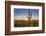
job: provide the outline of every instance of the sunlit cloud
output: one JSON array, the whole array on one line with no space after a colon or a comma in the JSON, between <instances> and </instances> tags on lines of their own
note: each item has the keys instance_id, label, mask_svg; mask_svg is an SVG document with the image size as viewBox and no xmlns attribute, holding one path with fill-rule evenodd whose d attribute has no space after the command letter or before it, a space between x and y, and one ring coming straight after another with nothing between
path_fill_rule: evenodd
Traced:
<instances>
[{"instance_id":1,"label":"sunlit cloud","mask_svg":"<svg viewBox=\"0 0 46 36\"><path fill-rule=\"evenodd\" d=\"M14 16L14 20L28 20L26 16Z\"/></svg>"}]
</instances>

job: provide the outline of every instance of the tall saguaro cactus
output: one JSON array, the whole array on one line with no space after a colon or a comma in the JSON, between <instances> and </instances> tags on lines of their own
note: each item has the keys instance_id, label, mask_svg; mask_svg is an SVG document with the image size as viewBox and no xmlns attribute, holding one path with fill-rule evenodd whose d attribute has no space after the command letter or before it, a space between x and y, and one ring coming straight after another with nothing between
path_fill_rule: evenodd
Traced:
<instances>
[{"instance_id":1,"label":"tall saguaro cactus","mask_svg":"<svg viewBox=\"0 0 46 36\"><path fill-rule=\"evenodd\" d=\"M28 26L29 26L31 18L32 18L32 11L31 13L29 8L28 17Z\"/></svg>"}]
</instances>

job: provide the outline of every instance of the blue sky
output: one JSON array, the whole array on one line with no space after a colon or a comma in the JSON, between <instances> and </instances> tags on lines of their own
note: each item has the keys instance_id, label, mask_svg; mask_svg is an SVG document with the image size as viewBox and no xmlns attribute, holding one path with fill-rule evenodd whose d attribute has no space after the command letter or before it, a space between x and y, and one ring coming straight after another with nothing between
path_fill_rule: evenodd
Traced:
<instances>
[{"instance_id":1,"label":"blue sky","mask_svg":"<svg viewBox=\"0 0 46 36\"><path fill-rule=\"evenodd\" d=\"M21 8L23 9L18 8L14 8L14 16L28 16L29 9L25 9ZM30 9L30 15L32 12L32 16L36 17L34 18L39 18L39 9Z\"/></svg>"}]
</instances>

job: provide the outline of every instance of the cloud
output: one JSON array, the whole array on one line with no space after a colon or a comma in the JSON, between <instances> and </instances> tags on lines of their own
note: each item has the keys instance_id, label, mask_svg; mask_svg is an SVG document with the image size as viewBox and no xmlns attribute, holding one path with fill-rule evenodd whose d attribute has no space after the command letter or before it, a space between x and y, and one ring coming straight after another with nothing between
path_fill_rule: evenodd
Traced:
<instances>
[{"instance_id":1,"label":"cloud","mask_svg":"<svg viewBox=\"0 0 46 36\"><path fill-rule=\"evenodd\" d=\"M27 16L14 16L14 19L17 20L29 20L25 17Z\"/></svg>"}]
</instances>

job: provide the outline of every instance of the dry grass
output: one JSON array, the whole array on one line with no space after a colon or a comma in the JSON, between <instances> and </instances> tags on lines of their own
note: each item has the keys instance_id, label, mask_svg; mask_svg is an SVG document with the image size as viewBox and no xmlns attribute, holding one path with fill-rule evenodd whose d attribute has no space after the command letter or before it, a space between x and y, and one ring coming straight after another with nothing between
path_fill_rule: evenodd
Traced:
<instances>
[{"instance_id":1,"label":"dry grass","mask_svg":"<svg viewBox=\"0 0 46 36\"><path fill-rule=\"evenodd\" d=\"M14 26L17 27L25 27L34 26L38 26L39 22L38 20L32 20L29 22L25 20L18 20L14 21Z\"/></svg>"}]
</instances>

